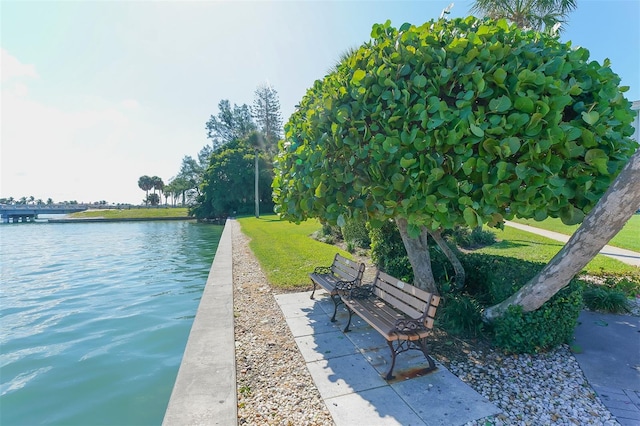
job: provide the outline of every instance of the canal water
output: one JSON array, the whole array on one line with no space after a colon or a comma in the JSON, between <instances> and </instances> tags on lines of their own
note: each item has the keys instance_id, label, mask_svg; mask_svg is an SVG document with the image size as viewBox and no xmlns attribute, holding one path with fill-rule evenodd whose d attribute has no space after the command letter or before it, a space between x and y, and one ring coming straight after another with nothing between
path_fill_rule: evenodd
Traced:
<instances>
[{"instance_id":1,"label":"canal water","mask_svg":"<svg viewBox=\"0 0 640 426\"><path fill-rule=\"evenodd\" d=\"M190 330L223 227L185 222L159 222L51 224L0 224L0 424L4 426L23 425L161 425Z\"/></svg>"}]
</instances>

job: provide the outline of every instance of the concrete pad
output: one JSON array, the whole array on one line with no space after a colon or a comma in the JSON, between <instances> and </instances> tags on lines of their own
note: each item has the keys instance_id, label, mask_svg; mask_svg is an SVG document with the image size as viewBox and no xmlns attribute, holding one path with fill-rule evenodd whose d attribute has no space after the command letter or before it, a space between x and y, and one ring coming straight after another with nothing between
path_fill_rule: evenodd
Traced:
<instances>
[{"instance_id":1,"label":"concrete pad","mask_svg":"<svg viewBox=\"0 0 640 426\"><path fill-rule=\"evenodd\" d=\"M299 337L330 332L340 331L336 323L332 323L326 314L322 313L323 314L318 314L303 316L286 317L286 321L294 337Z\"/></svg>"},{"instance_id":2,"label":"concrete pad","mask_svg":"<svg viewBox=\"0 0 640 426\"><path fill-rule=\"evenodd\" d=\"M307 366L321 395L325 399L388 385L375 371L371 365L359 354L353 354L340 357L320 360L308 363Z\"/></svg>"},{"instance_id":3,"label":"concrete pad","mask_svg":"<svg viewBox=\"0 0 640 426\"><path fill-rule=\"evenodd\" d=\"M346 355L357 353L356 349L350 341L346 338L342 332L337 331L315 335L311 335L294 338L303 357L307 363L324 359L334 358Z\"/></svg>"},{"instance_id":4,"label":"concrete pad","mask_svg":"<svg viewBox=\"0 0 640 426\"><path fill-rule=\"evenodd\" d=\"M631 390L640 391L640 318L623 315L608 314L584 311L579 315L578 324L574 333L575 339L574 343L582 350L575 354L575 357L591 385Z\"/></svg>"},{"instance_id":5,"label":"concrete pad","mask_svg":"<svg viewBox=\"0 0 640 426\"><path fill-rule=\"evenodd\" d=\"M386 386L328 399L324 400L331 414L336 425L356 425L379 426L423 426L428 425L416 413L409 409L402 399L390 387Z\"/></svg>"},{"instance_id":6,"label":"concrete pad","mask_svg":"<svg viewBox=\"0 0 640 426\"><path fill-rule=\"evenodd\" d=\"M386 340L375 330L362 320L356 323L356 327L350 327L351 332L345 333L347 337L361 352L374 350L384 348L389 352ZM353 324L356 321L352 321Z\"/></svg>"},{"instance_id":7,"label":"concrete pad","mask_svg":"<svg viewBox=\"0 0 640 426\"><path fill-rule=\"evenodd\" d=\"M307 300L301 299L300 304L290 303L279 306L285 318L306 316L309 315L326 315L323 309L319 307L319 302L312 300ZM276 298L277 302L279 300Z\"/></svg>"},{"instance_id":8,"label":"concrete pad","mask_svg":"<svg viewBox=\"0 0 640 426\"><path fill-rule=\"evenodd\" d=\"M500 410L446 369L440 366L436 371L424 376L391 384L391 386L405 402L414 411L430 426L440 425L444 426L461 425L470 421L500 413Z\"/></svg>"},{"instance_id":9,"label":"concrete pad","mask_svg":"<svg viewBox=\"0 0 640 426\"><path fill-rule=\"evenodd\" d=\"M287 319L298 346L307 364L308 369L337 426L366 425L447 425L460 424L499 413L498 409L441 365L435 363L439 369L424 376L419 375L429 365L421 351L411 350L397 355L394 374L397 378L389 383L384 379L391 361L391 354L385 339L357 316L352 317L351 333L341 332L349 316L344 309L339 309L336 324L328 321L333 312L333 302L327 297L318 302L313 309L308 309L305 299L309 292L299 299L302 309L281 307L290 315ZM318 313L325 310L324 318Z\"/></svg>"}]
</instances>

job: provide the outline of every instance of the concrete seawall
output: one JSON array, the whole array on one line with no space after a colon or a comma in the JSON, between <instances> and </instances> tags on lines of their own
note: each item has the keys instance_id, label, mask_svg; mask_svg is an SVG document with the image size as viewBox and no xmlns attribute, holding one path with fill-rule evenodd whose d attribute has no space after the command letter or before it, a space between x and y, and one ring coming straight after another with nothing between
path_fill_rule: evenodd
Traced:
<instances>
[{"instance_id":1,"label":"concrete seawall","mask_svg":"<svg viewBox=\"0 0 640 426\"><path fill-rule=\"evenodd\" d=\"M236 365L233 308L232 247L232 227L227 219L214 259L189 337L173 390L163 422L163 426L206 425L219 425L232 426L237 424Z\"/></svg>"}]
</instances>

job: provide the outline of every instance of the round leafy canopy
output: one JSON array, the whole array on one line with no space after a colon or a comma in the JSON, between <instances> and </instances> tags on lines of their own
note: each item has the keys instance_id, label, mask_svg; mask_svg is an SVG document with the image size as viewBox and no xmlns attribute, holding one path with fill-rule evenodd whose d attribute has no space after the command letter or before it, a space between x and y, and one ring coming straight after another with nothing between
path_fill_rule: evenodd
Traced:
<instances>
[{"instance_id":1,"label":"round leafy canopy","mask_svg":"<svg viewBox=\"0 0 640 426\"><path fill-rule=\"evenodd\" d=\"M589 52L543 34L521 30L504 22L472 18L432 21L418 27L406 24L396 30L388 23L373 25L372 39L343 61L336 70L311 87L286 125L273 184L277 213L295 222L314 216L341 225L346 217L363 216L375 222L397 217L406 218L414 235L420 226L450 228L459 223L474 226L484 223L496 225L513 216L532 218L561 217L565 223L577 223L596 203L636 148L632 135L630 103L624 97L619 77L610 69L608 61L603 64L588 60Z\"/></svg>"}]
</instances>

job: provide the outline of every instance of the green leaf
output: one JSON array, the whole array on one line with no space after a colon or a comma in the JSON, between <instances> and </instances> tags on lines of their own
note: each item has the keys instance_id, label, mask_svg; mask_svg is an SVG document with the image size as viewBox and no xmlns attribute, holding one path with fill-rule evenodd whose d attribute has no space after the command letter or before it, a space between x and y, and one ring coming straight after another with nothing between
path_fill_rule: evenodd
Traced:
<instances>
[{"instance_id":1,"label":"green leaf","mask_svg":"<svg viewBox=\"0 0 640 426\"><path fill-rule=\"evenodd\" d=\"M425 87L427 83L427 78L423 75L417 75L413 78L413 82L416 87L421 88Z\"/></svg>"},{"instance_id":2,"label":"green leaf","mask_svg":"<svg viewBox=\"0 0 640 426\"><path fill-rule=\"evenodd\" d=\"M514 107L519 110L526 113L530 114L534 112L534 103L530 98L526 97L518 97L514 103Z\"/></svg>"},{"instance_id":3,"label":"green leaf","mask_svg":"<svg viewBox=\"0 0 640 426\"><path fill-rule=\"evenodd\" d=\"M582 117L582 118L586 123L590 125L594 125L599 119L600 117L599 113L595 111L587 112L586 111L581 113Z\"/></svg>"},{"instance_id":4,"label":"green leaf","mask_svg":"<svg viewBox=\"0 0 640 426\"><path fill-rule=\"evenodd\" d=\"M393 154L397 152L399 148L398 149L397 139L389 137L388 137L384 140L383 145L383 147L384 151L390 154Z\"/></svg>"},{"instance_id":5,"label":"green leaf","mask_svg":"<svg viewBox=\"0 0 640 426\"><path fill-rule=\"evenodd\" d=\"M406 157L411 155L412 154L407 154L402 158L400 159L400 163L401 167L406 169L410 168L413 164L415 164L417 160L414 158L413 157L407 158Z\"/></svg>"},{"instance_id":6,"label":"green leaf","mask_svg":"<svg viewBox=\"0 0 640 426\"><path fill-rule=\"evenodd\" d=\"M478 137L484 137L484 131L479 127L474 124L470 124L470 129L473 134Z\"/></svg>"},{"instance_id":7,"label":"green leaf","mask_svg":"<svg viewBox=\"0 0 640 426\"><path fill-rule=\"evenodd\" d=\"M599 172L603 174L608 175L607 164L609 158L603 150L599 149L591 149L586 152L585 157L585 162L590 165L594 166Z\"/></svg>"},{"instance_id":8,"label":"green leaf","mask_svg":"<svg viewBox=\"0 0 640 426\"><path fill-rule=\"evenodd\" d=\"M342 228L346 226L346 221L343 215L344 214L339 214L337 218L337 225Z\"/></svg>"},{"instance_id":9,"label":"green leaf","mask_svg":"<svg viewBox=\"0 0 640 426\"><path fill-rule=\"evenodd\" d=\"M363 70L359 69L355 71L352 78L352 84L356 85L356 86L360 85L361 80L366 76L366 72Z\"/></svg>"},{"instance_id":10,"label":"green leaf","mask_svg":"<svg viewBox=\"0 0 640 426\"><path fill-rule=\"evenodd\" d=\"M504 112L510 109L512 105L512 103L509 97L502 95L504 96L498 97L500 98L493 99L489 102L489 106L491 110L496 111L500 113Z\"/></svg>"},{"instance_id":11,"label":"green leaf","mask_svg":"<svg viewBox=\"0 0 640 426\"><path fill-rule=\"evenodd\" d=\"M478 227L481 223L477 214L474 209L470 207L466 207L463 212L463 217L465 221L465 222L469 227L474 228Z\"/></svg>"},{"instance_id":12,"label":"green leaf","mask_svg":"<svg viewBox=\"0 0 640 426\"><path fill-rule=\"evenodd\" d=\"M493 74L494 79L497 84L502 85L506 79L507 75L506 71L502 68L498 68Z\"/></svg>"}]
</instances>

